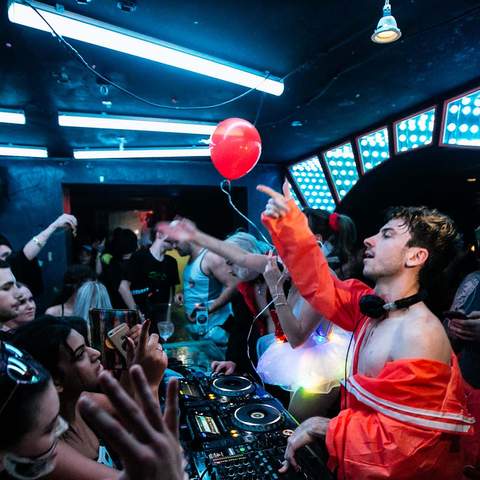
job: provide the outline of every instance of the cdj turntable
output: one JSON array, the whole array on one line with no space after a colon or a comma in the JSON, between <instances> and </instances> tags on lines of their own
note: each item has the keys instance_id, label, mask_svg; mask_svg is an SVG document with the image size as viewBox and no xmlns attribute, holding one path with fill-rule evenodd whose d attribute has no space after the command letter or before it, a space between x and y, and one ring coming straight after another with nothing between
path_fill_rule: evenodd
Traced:
<instances>
[{"instance_id":1,"label":"cdj turntable","mask_svg":"<svg viewBox=\"0 0 480 480\"><path fill-rule=\"evenodd\" d=\"M190 479L195 480L265 480L276 479L295 480L332 479L330 474L320 457L308 447L300 450L296 456L302 468L301 472L290 471L285 474L279 474L278 469L281 465L288 438L298 424L279 402L247 376L235 375L208 377L202 373L189 371L180 382L181 428L181 439L188 457Z\"/></svg>"}]
</instances>

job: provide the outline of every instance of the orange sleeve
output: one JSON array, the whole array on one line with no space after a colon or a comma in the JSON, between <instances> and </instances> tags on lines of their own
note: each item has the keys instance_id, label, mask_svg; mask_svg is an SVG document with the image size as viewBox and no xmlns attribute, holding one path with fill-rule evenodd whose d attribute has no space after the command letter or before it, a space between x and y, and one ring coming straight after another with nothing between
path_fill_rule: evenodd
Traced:
<instances>
[{"instance_id":1,"label":"orange sleeve","mask_svg":"<svg viewBox=\"0 0 480 480\"><path fill-rule=\"evenodd\" d=\"M282 218L274 219L263 214L262 222L269 231L279 255L289 270L293 281L300 293L312 306L316 310L331 321L346 330L353 331L362 315L359 309L359 300L361 296L372 292L368 286L357 280L341 281L331 274L327 261L318 245L315 237L308 226L307 218L298 208L293 200L289 200L289 213Z\"/></svg>"},{"instance_id":2,"label":"orange sleeve","mask_svg":"<svg viewBox=\"0 0 480 480\"><path fill-rule=\"evenodd\" d=\"M326 444L329 455L328 467L333 471L337 471L337 478L360 479L379 479L394 478L398 480L424 480L430 478L437 480L449 480L461 478L464 461L463 454L454 446L459 444L449 435L407 425L372 410L361 409L345 409L336 417L330 421L326 438Z\"/></svg>"}]
</instances>

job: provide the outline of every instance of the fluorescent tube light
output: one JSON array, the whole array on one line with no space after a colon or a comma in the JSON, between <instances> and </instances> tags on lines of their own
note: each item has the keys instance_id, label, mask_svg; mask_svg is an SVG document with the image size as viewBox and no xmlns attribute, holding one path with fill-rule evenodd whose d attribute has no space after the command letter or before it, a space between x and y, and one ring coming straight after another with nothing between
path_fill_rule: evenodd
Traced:
<instances>
[{"instance_id":1,"label":"fluorescent tube light","mask_svg":"<svg viewBox=\"0 0 480 480\"><path fill-rule=\"evenodd\" d=\"M0 123L20 124L23 125L26 123L25 115L23 111L19 111L0 109Z\"/></svg>"},{"instance_id":2,"label":"fluorescent tube light","mask_svg":"<svg viewBox=\"0 0 480 480\"><path fill-rule=\"evenodd\" d=\"M160 132L206 135L211 135L215 130L217 125L204 123L151 118L144 117L114 116L105 115L65 113L61 112L58 116L58 122L60 126L90 128L100 128L122 130L149 131Z\"/></svg>"},{"instance_id":3,"label":"fluorescent tube light","mask_svg":"<svg viewBox=\"0 0 480 480\"><path fill-rule=\"evenodd\" d=\"M243 86L279 96L284 92L284 82L278 77L269 76L265 78L266 74L233 64L170 44L124 29L83 16L66 11L57 11L54 7L32 0L28 2L35 7L59 35L150 60ZM13 0L8 7L8 17L11 22L49 32L51 30L43 19L29 6Z\"/></svg>"},{"instance_id":4,"label":"fluorescent tube light","mask_svg":"<svg viewBox=\"0 0 480 480\"><path fill-rule=\"evenodd\" d=\"M75 159L113 159L136 158L167 158L190 157L210 157L210 149L205 147L194 148L155 148L135 149L113 150L74 150L73 155Z\"/></svg>"},{"instance_id":5,"label":"fluorescent tube light","mask_svg":"<svg viewBox=\"0 0 480 480\"><path fill-rule=\"evenodd\" d=\"M0 145L0 156L9 156L24 157L47 158L48 156L48 152L46 148L26 146L22 146Z\"/></svg>"}]
</instances>

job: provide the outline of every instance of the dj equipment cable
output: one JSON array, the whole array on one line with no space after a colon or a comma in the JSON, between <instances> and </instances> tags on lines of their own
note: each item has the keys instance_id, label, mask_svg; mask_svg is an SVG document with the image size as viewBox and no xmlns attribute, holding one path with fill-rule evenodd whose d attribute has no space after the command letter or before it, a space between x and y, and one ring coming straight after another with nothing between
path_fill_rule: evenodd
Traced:
<instances>
[{"instance_id":1,"label":"dj equipment cable","mask_svg":"<svg viewBox=\"0 0 480 480\"><path fill-rule=\"evenodd\" d=\"M279 296L278 293L253 319L251 323L246 342L247 344L247 356L250 363L254 371L257 372L257 375L261 382L263 388L265 389L265 385L263 379L258 373L256 368L251 358L250 351L250 339L253 329L253 327L258 318L275 302ZM285 274L287 273L283 272L281 276L277 282L277 289Z\"/></svg>"}]
</instances>

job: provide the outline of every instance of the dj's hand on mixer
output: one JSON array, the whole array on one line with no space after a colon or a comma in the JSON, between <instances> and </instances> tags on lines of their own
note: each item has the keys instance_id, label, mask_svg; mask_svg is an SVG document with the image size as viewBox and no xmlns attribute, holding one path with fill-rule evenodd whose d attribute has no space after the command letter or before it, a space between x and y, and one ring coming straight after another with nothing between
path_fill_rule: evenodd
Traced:
<instances>
[{"instance_id":1,"label":"dj's hand on mixer","mask_svg":"<svg viewBox=\"0 0 480 480\"><path fill-rule=\"evenodd\" d=\"M241 449L235 449L238 454L233 453L231 456L211 459L207 463L205 475L202 479L217 480L302 480L327 479L331 478L328 472L323 470L319 465L317 457L309 451L305 449L299 452L299 461L303 467L298 472L292 469L285 473L281 473L278 471L282 465L284 451L283 447L268 448L270 449L256 450L252 448L243 453L239 453Z\"/></svg>"}]
</instances>

